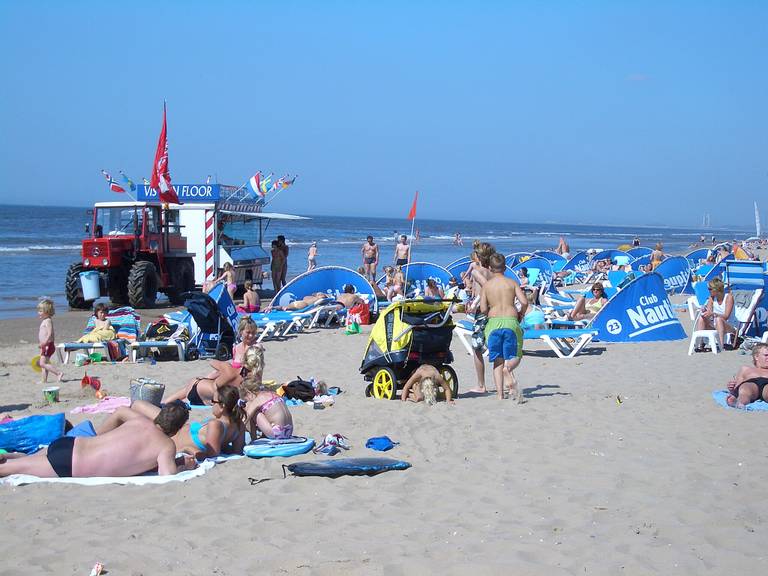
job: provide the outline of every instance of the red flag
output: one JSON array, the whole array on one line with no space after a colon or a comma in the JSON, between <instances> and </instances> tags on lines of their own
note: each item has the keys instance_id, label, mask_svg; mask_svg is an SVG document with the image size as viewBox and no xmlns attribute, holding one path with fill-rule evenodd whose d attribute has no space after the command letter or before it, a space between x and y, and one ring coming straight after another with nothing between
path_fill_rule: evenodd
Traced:
<instances>
[{"instance_id":1,"label":"red flag","mask_svg":"<svg viewBox=\"0 0 768 576\"><path fill-rule=\"evenodd\" d=\"M150 187L158 191L161 202L172 203L180 203L175 191L172 186L168 163L167 129L166 120L166 107L164 102L163 122L153 166L152 175L150 183Z\"/></svg>"},{"instance_id":2,"label":"red flag","mask_svg":"<svg viewBox=\"0 0 768 576\"><path fill-rule=\"evenodd\" d=\"M412 206L409 213L407 218L410 220L414 220L416 216L416 211L418 196L418 191L416 191Z\"/></svg>"}]
</instances>

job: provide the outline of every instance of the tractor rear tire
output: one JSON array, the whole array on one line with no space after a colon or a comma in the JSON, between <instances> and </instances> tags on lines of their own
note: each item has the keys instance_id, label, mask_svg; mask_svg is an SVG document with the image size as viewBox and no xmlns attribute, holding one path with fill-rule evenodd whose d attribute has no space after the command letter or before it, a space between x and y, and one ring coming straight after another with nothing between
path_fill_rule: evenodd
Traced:
<instances>
[{"instance_id":1,"label":"tractor rear tire","mask_svg":"<svg viewBox=\"0 0 768 576\"><path fill-rule=\"evenodd\" d=\"M170 278L173 286L165 290L170 302L174 305L183 305L185 299L183 295L188 292L193 291L195 287L194 278L194 265L192 259L187 258L170 261Z\"/></svg>"},{"instance_id":2,"label":"tractor rear tire","mask_svg":"<svg viewBox=\"0 0 768 576\"><path fill-rule=\"evenodd\" d=\"M138 261L133 266L130 271L128 278L128 298L130 305L136 308L151 308L155 303L157 296L159 281L156 267L152 262L146 261Z\"/></svg>"},{"instance_id":3,"label":"tractor rear tire","mask_svg":"<svg viewBox=\"0 0 768 576\"><path fill-rule=\"evenodd\" d=\"M79 275L83 270L83 265L79 261L70 265L67 272L65 283L65 293L70 308L75 309L89 309L93 301L87 301L83 299L82 287Z\"/></svg>"},{"instance_id":4,"label":"tractor rear tire","mask_svg":"<svg viewBox=\"0 0 768 576\"><path fill-rule=\"evenodd\" d=\"M108 292L111 302L119 306L124 306L129 303L128 292L128 274L125 268L121 268L117 269L110 269L107 282Z\"/></svg>"}]
</instances>

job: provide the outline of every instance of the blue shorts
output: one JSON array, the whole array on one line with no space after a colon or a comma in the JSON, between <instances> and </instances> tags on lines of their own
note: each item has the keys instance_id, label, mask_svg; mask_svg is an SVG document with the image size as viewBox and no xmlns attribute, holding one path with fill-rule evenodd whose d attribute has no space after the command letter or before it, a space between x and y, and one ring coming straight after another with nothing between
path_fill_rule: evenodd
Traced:
<instances>
[{"instance_id":1,"label":"blue shorts","mask_svg":"<svg viewBox=\"0 0 768 576\"><path fill-rule=\"evenodd\" d=\"M500 357L505 360L509 360L522 357L522 332L516 318L495 318L493 317L488 319L488 323L486 326L486 343L489 353L489 360L492 362Z\"/></svg>"}]
</instances>

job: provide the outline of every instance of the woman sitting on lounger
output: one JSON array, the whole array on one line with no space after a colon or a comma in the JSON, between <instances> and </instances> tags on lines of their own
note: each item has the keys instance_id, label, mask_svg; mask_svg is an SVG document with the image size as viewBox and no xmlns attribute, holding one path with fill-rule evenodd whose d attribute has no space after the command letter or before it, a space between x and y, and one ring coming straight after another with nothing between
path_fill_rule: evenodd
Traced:
<instances>
[{"instance_id":1,"label":"woman sitting on lounger","mask_svg":"<svg viewBox=\"0 0 768 576\"><path fill-rule=\"evenodd\" d=\"M733 379L727 385L729 393L727 400L728 405L738 408L744 408L746 405L761 399L768 402L768 343L757 343L752 350L753 366L745 366L741 368Z\"/></svg>"},{"instance_id":2,"label":"woman sitting on lounger","mask_svg":"<svg viewBox=\"0 0 768 576\"><path fill-rule=\"evenodd\" d=\"M720 338L720 342L724 344L726 334L729 333L736 335L737 331L732 324L736 324L734 303L733 296L729 293L725 294L725 286L723 282L720 278L714 278L708 282L708 287L710 295L696 322L696 330L716 330Z\"/></svg>"},{"instance_id":3,"label":"woman sitting on lounger","mask_svg":"<svg viewBox=\"0 0 768 576\"><path fill-rule=\"evenodd\" d=\"M591 288L592 297L588 298L582 296L577 300L573 310L568 315L568 319L574 321L592 318L599 312L608 301L602 283L596 281Z\"/></svg>"},{"instance_id":4,"label":"woman sitting on lounger","mask_svg":"<svg viewBox=\"0 0 768 576\"><path fill-rule=\"evenodd\" d=\"M245 419L248 430L252 438L256 438L258 432L269 438L284 439L290 438L293 434L293 424L292 417L282 396L271 390L264 387L262 381L264 363L263 350L256 348L250 348L246 354L246 360L252 371L242 385L241 396L246 401L245 412Z\"/></svg>"}]
</instances>

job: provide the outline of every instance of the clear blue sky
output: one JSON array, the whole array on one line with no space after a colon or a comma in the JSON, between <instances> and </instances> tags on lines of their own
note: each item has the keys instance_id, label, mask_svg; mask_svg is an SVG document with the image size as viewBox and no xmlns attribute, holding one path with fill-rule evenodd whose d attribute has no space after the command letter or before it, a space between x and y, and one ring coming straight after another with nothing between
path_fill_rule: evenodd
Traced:
<instances>
[{"instance_id":1,"label":"clear blue sky","mask_svg":"<svg viewBox=\"0 0 768 576\"><path fill-rule=\"evenodd\" d=\"M453 219L698 225L705 210L711 213L712 225L752 224L754 199L768 214L768 1L559 1L225 2L46 2L0 0L0 202L66 205L114 199L98 170L124 171L136 181L149 174L161 121L163 99L167 99L171 176L178 183L204 182L206 174L216 174L221 183L241 184L256 171L298 174L297 184L275 200L274 210L310 214L406 216L415 189L420 191L419 217Z\"/></svg>"}]
</instances>

